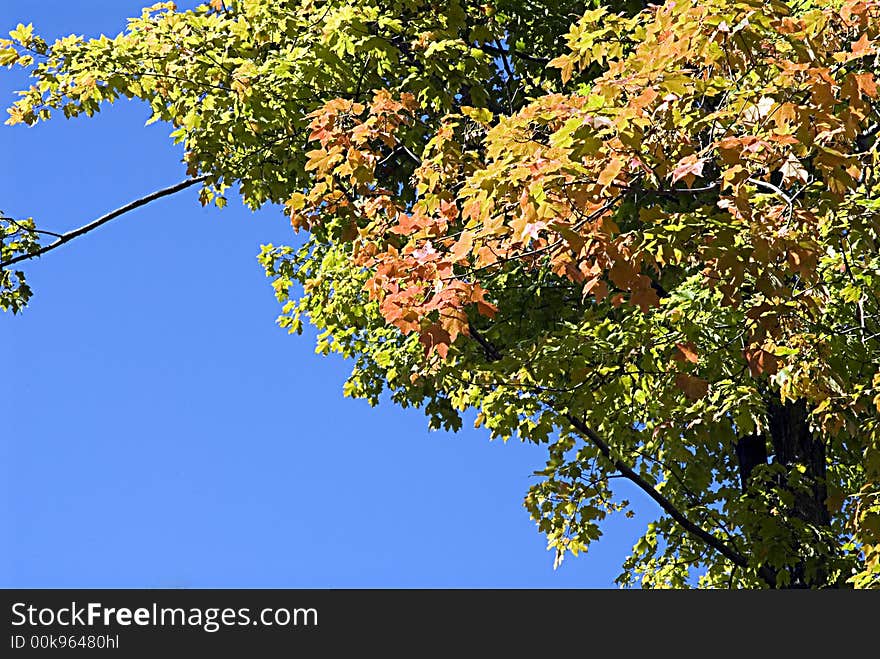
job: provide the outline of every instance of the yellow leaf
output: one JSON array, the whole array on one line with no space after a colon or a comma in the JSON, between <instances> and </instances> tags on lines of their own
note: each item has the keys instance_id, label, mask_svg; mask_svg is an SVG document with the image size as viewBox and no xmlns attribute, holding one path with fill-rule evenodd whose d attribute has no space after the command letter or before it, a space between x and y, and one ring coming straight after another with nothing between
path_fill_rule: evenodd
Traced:
<instances>
[{"instance_id":1,"label":"yellow leaf","mask_svg":"<svg viewBox=\"0 0 880 659\"><path fill-rule=\"evenodd\" d=\"M483 125L489 125L492 123L494 116L492 112L485 108L479 108L468 106L462 106L461 109L462 114Z\"/></svg>"}]
</instances>

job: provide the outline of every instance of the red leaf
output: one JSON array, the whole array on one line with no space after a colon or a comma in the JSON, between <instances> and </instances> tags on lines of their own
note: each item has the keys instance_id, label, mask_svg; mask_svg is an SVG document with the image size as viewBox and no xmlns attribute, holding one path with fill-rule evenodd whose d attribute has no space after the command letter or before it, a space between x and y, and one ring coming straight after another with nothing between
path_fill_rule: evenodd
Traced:
<instances>
[{"instance_id":1,"label":"red leaf","mask_svg":"<svg viewBox=\"0 0 880 659\"><path fill-rule=\"evenodd\" d=\"M761 348L749 348L744 351L745 360L747 360L751 376L756 378L765 372L770 375L775 374L778 370L778 358L771 353Z\"/></svg>"},{"instance_id":2,"label":"red leaf","mask_svg":"<svg viewBox=\"0 0 880 659\"><path fill-rule=\"evenodd\" d=\"M419 339L426 349L425 354L427 358L435 350L440 354L441 358L445 359L448 353L450 338L449 333L438 323L436 323L421 331Z\"/></svg>"}]
</instances>

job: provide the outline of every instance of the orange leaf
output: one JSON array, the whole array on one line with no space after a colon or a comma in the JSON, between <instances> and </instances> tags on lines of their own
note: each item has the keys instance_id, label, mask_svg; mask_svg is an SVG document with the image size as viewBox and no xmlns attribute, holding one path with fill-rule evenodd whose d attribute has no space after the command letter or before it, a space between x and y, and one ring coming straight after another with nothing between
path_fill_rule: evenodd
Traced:
<instances>
[{"instance_id":1,"label":"orange leaf","mask_svg":"<svg viewBox=\"0 0 880 659\"><path fill-rule=\"evenodd\" d=\"M681 362L688 362L696 364L699 360L695 344L689 341L684 343L677 342L675 345L677 352L673 355L672 359Z\"/></svg>"},{"instance_id":2,"label":"orange leaf","mask_svg":"<svg viewBox=\"0 0 880 659\"><path fill-rule=\"evenodd\" d=\"M487 291L478 284L474 284L471 293L470 302L476 303L478 312L482 315L492 318L496 315L498 308L493 304L485 299L485 295Z\"/></svg>"},{"instance_id":3,"label":"orange leaf","mask_svg":"<svg viewBox=\"0 0 880 659\"><path fill-rule=\"evenodd\" d=\"M686 182L689 187L694 177L702 176L702 171L705 160L697 158L697 156L692 154L680 160L673 171L672 176L672 182L675 183L684 178L691 176Z\"/></svg>"},{"instance_id":4,"label":"orange leaf","mask_svg":"<svg viewBox=\"0 0 880 659\"><path fill-rule=\"evenodd\" d=\"M871 98L877 98L878 92L876 82L873 74L869 72L867 73L856 74L854 77L858 88L861 93Z\"/></svg>"},{"instance_id":5,"label":"orange leaf","mask_svg":"<svg viewBox=\"0 0 880 659\"><path fill-rule=\"evenodd\" d=\"M773 113L772 118L778 129L783 130L797 121L797 106L789 101L780 105L777 110Z\"/></svg>"},{"instance_id":6,"label":"orange leaf","mask_svg":"<svg viewBox=\"0 0 880 659\"><path fill-rule=\"evenodd\" d=\"M623 159L615 158L608 163L598 177L598 182L601 186L606 187L614 181L614 180L621 171L624 165Z\"/></svg>"},{"instance_id":7,"label":"orange leaf","mask_svg":"<svg viewBox=\"0 0 880 659\"><path fill-rule=\"evenodd\" d=\"M863 33L861 37L856 41L852 43L852 54L857 57L861 57L873 53L872 43L868 38L866 33Z\"/></svg>"},{"instance_id":8,"label":"orange leaf","mask_svg":"<svg viewBox=\"0 0 880 659\"><path fill-rule=\"evenodd\" d=\"M473 233L469 231L464 231L452 248L450 255L453 262L457 262L466 258L471 252L474 242L474 237Z\"/></svg>"},{"instance_id":9,"label":"orange leaf","mask_svg":"<svg viewBox=\"0 0 880 659\"><path fill-rule=\"evenodd\" d=\"M658 97L659 93L655 89L648 87L639 96L630 101L630 106L636 109L643 109L652 103Z\"/></svg>"}]
</instances>

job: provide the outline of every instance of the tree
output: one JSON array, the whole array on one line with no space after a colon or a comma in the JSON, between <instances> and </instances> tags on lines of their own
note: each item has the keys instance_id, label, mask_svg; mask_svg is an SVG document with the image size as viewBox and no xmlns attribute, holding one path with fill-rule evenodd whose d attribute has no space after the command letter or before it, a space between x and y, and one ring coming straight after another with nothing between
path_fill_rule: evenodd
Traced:
<instances>
[{"instance_id":1,"label":"tree","mask_svg":"<svg viewBox=\"0 0 880 659\"><path fill-rule=\"evenodd\" d=\"M880 118L876 78L880 1L852 1L671 0L660 6L623 1L588 9L575 2L523 1L215 0L191 12L165 2L149 8L115 39L67 37L50 45L22 24L0 46L0 64L25 67L36 81L10 110L10 125L93 113L121 96L144 100L184 146L188 179L129 206L199 183L202 203L223 206L233 185L248 205L283 204L294 229L309 231L303 248L264 245L260 258L283 306L279 324L296 334L305 318L320 329L318 349L355 360L344 393L377 403L384 391L400 406L423 406L433 426L457 429L470 408L493 436L546 444L549 459L524 503L560 559L587 550L607 514L632 514L610 485L615 478L630 480L658 505L658 513L623 564L620 584L665 587L880 587L880 219L876 139ZM6 268L44 253L129 210L127 206L41 248L33 221L2 219L2 306L19 312L30 294L22 275Z\"/></svg>"}]
</instances>

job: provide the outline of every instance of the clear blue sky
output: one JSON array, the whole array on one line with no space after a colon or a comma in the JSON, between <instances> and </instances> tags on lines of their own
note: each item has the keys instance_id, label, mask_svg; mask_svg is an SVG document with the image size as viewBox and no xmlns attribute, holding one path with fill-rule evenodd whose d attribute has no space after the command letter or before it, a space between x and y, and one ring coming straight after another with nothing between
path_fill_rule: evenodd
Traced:
<instances>
[{"instance_id":1,"label":"clear blue sky","mask_svg":"<svg viewBox=\"0 0 880 659\"><path fill-rule=\"evenodd\" d=\"M22 316L1 315L0 424L0 587L610 587L643 521L616 518L590 553L552 570L552 555L521 503L533 470L543 468L545 449L516 442L489 442L484 431L429 432L422 412L344 399L341 390L348 368L342 360L314 355L312 333L290 337L273 323L279 309L256 258L261 243L295 241L287 221L275 207L254 214L235 203L223 211L201 208L190 190L123 217L26 267L36 297ZM120 103L91 120L57 121L31 128L0 126L0 208L12 217L33 216L44 229L63 232L185 176L178 149L170 145L167 125L142 126L149 113L144 105ZM1 0L0 29L5 34L19 22L33 22L38 33L50 39L70 33L115 35L143 4L132 0ZM0 97L6 108L23 77L1 70Z\"/></svg>"}]
</instances>

